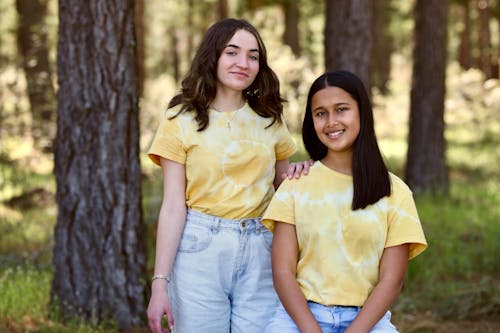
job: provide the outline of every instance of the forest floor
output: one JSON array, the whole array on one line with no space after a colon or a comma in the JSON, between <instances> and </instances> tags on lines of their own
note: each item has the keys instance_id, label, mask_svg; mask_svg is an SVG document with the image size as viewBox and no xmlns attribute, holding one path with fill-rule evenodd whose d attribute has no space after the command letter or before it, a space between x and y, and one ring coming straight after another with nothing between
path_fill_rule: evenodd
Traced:
<instances>
[{"instance_id":1,"label":"forest floor","mask_svg":"<svg viewBox=\"0 0 500 333\"><path fill-rule=\"evenodd\" d=\"M468 320L443 320L434 318L433 314L425 313L419 313L417 314L405 315L396 322L398 330L403 333L500 333L500 317L495 320L490 319Z\"/></svg>"}]
</instances>

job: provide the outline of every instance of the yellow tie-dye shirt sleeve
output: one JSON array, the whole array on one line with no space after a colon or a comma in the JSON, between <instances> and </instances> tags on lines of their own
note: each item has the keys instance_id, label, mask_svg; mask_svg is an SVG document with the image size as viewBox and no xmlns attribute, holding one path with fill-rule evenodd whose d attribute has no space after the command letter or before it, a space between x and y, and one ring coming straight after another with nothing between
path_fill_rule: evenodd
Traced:
<instances>
[{"instance_id":1,"label":"yellow tie-dye shirt sleeve","mask_svg":"<svg viewBox=\"0 0 500 333\"><path fill-rule=\"evenodd\" d=\"M409 258L410 260L425 250L427 244L412 193L405 183L395 175L391 174L392 190L391 198L389 198L388 225L387 237L385 247L395 246L407 243L410 245Z\"/></svg>"},{"instance_id":2,"label":"yellow tie-dye shirt sleeve","mask_svg":"<svg viewBox=\"0 0 500 333\"><path fill-rule=\"evenodd\" d=\"M288 179L284 179L283 181L271 200L271 202L267 208L262 220L263 225L272 232L274 233L275 221L283 222L291 224L295 224L294 201L292 193L293 182Z\"/></svg>"},{"instance_id":3,"label":"yellow tie-dye shirt sleeve","mask_svg":"<svg viewBox=\"0 0 500 333\"><path fill-rule=\"evenodd\" d=\"M296 152L297 148L290 134L286 125L283 120L283 122L278 128L277 132L280 138L275 148L275 154L277 160L283 160L289 158L292 154Z\"/></svg>"},{"instance_id":4,"label":"yellow tie-dye shirt sleeve","mask_svg":"<svg viewBox=\"0 0 500 333\"><path fill-rule=\"evenodd\" d=\"M155 164L160 165L160 156L185 165L186 155L182 140L182 133L178 117L171 119L170 118L177 113L178 108L173 109L170 109L162 115L159 126L153 140L149 150L148 155Z\"/></svg>"}]
</instances>

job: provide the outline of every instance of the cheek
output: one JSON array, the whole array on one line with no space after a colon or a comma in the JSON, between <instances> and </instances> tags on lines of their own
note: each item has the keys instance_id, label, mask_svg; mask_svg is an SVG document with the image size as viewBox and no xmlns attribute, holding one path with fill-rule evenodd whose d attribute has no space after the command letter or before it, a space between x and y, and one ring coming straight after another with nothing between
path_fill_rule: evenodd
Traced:
<instances>
[{"instance_id":1,"label":"cheek","mask_svg":"<svg viewBox=\"0 0 500 333\"><path fill-rule=\"evenodd\" d=\"M322 131L323 125L321 121L316 119L317 118L313 118L313 123L316 134L320 139L321 135L320 135Z\"/></svg>"}]
</instances>

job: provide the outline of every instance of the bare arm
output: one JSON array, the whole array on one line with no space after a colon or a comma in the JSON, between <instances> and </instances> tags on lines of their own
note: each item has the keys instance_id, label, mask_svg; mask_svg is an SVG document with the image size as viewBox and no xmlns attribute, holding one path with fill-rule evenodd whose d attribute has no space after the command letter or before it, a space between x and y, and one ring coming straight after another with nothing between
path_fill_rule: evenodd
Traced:
<instances>
[{"instance_id":1,"label":"bare arm","mask_svg":"<svg viewBox=\"0 0 500 333\"><path fill-rule=\"evenodd\" d=\"M285 160L277 160L275 166L275 176L273 184L274 184L275 189L277 189L285 177L282 176L288 171L290 163L289 163L288 159L283 159Z\"/></svg>"},{"instance_id":2,"label":"bare arm","mask_svg":"<svg viewBox=\"0 0 500 333\"><path fill-rule=\"evenodd\" d=\"M272 246L272 260L273 282L278 295L283 305L298 327L301 332L314 333L320 333L322 332L317 322L309 308L306 300L300 288L296 279L296 270L298 259L298 247L295 226L290 224L279 222L275 222L274 236Z\"/></svg>"},{"instance_id":3,"label":"bare arm","mask_svg":"<svg viewBox=\"0 0 500 333\"><path fill-rule=\"evenodd\" d=\"M160 210L157 231L155 264L154 275L169 275L171 271L185 223L186 215L186 206L185 191L186 187L185 172L185 168L182 164L161 158L161 163L163 174L163 197ZM167 283L161 279L157 279L152 282L152 293L147 312L151 330L156 333L163 332L161 328L161 318L165 313L167 317L169 327L173 327L173 318L170 304L167 293Z\"/></svg>"},{"instance_id":4,"label":"bare arm","mask_svg":"<svg viewBox=\"0 0 500 333\"><path fill-rule=\"evenodd\" d=\"M359 314L344 333L356 333L369 332L372 327L376 324L389 309L391 305L398 295L402 286L408 261L409 244L402 245L386 248L383 253L380 264L380 276L379 281L369 296Z\"/></svg>"}]
</instances>

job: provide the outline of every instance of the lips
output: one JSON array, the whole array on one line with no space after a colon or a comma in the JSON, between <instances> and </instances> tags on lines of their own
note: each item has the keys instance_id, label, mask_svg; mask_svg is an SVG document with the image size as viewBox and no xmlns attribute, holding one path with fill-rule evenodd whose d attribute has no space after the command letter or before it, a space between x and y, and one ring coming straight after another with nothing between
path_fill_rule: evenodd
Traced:
<instances>
[{"instance_id":1,"label":"lips","mask_svg":"<svg viewBox=\"0 0 500 333\"><path fill-rule=\"evenodd\" d=\"M326 133L328 137L334 139L339 137L346 131L344 130L336 130L338 131L334 131L332 132Z\"/></svg>"},{"instance_id":2,"label":"lips","mask_svg":"<svg viewBox=\"0 0 500 333\"><path fill-rule=\"evenodd\" d=\"M243 72L230 72L234 75L239 76L237 77L242 77L246 78L250 76L247 73Z\"/></svg>"}]
</instances>

